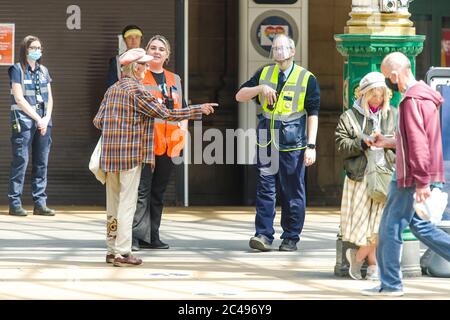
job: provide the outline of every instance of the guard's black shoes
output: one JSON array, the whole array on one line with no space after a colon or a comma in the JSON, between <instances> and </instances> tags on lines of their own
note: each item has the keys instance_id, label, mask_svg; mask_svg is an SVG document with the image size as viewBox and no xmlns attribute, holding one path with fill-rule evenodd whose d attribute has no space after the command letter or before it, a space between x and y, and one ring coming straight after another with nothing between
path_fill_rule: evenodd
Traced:
<instances>
[{"instance_id":1,"label":"guard's black shoes","mask_svg":"<svg viewBox=\"0 0 450 320\"><path fill-rule=\"evenodd\" d=\"M34 207L33 214L34 215L50 216L54 216L55 214L55 210L49 208L45 206L40 207L40 206L38 207Z\"/></svg>"},{"instance_id":2,"label":"guard's black shoes","mask_svg":"<svg viewBox=\"0 0 450 320\"><path fill-rule=\"evenodd\" d=\"M260 234L256 236L255 236L250 239L249 244L250 248L258 250L263 251L263 252L272 250L272 248L271 243L267 237L261 234Z\"/></svg>"},{"instance_id":3,"label":"guard's black shoes","mask_svg":"<svg viewBox=\"0 0 450 320\"><path fill-rule=\"evenodd\" d=\"M296 251L297 249L296 241L289 239L283 239L283 240L280 246L279 247L279 251Z\"/></svg>"},{"instance_id":4,"label":"guard's black shoes","mask_svg":"<svg viewBox=\"0 0 450 320\"><path fill-rule=\"evenodd\" d=\"M169 249L169 245L165 243L160 240L154 240L156 241L152 241L148 246L149 249Z\"/></svg>"},{"instance_id":5,"label":"guard's black shoes","mask_svg":"<svg viewBox=\"0 0 450 320\"><path fill-rule=\"evenodd\" d=\"M26 210L21 207L11 208L10 206L9 211L9 215L18 216L27 216L28 214Z\"/></svg>"}]
</instances>

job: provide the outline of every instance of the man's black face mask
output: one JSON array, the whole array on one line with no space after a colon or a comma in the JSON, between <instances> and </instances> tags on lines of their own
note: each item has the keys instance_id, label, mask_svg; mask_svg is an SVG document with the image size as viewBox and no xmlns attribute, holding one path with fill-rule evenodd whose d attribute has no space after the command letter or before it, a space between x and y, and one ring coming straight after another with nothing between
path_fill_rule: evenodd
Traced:
<instances>
[{"instance_id":1,"label":"man's black face mask","mask_svg":"<svg viewBox=\"0 0 450 320\"><path fill-rule=\"evenodd\" d=\"M385 82L388 88L392 90L393 91L398 92L399 90L398 84L394 84L389 78L385 78Z\"/></svg>"}]
</instances>

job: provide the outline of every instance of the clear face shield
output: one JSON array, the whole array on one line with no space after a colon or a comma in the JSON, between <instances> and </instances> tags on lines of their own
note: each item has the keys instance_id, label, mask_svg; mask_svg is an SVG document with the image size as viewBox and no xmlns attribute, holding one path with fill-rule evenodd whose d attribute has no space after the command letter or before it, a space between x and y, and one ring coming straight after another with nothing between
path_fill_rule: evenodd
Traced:
<instances>
[{"instance_id":1,"label":"clear face shield","mask_svg":"<svg viewBox=\"0 0 450 320\"><path fill-rule=\"evenodd\" d=\"M270 54L270 58L274 60L279 62L290 59L293 55L293 49L289 43L289 41L276 41L276 43L274 42L271 49Z\"/></svg>"}]
</instances>

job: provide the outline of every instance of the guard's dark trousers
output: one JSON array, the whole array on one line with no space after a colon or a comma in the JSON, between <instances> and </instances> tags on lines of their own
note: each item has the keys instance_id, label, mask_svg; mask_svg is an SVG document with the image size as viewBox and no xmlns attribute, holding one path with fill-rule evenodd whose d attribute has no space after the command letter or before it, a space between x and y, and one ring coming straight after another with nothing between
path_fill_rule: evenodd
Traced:
<instances>
[{"instance_id":1,"label":"guard's dark trousers","mask_svg":"<svg viewBox=\"0 0 450 320\"><path fill-rule=\"evenodd\" d=\"M257 164L258 172L256 192L256 217L255 221L256 231L255 235L261 234L265 236L272 242L274 238L274 231L273 224L275 216L276 196L276 185L278 183L281 194L281 224L283 231L280 239L290 239L298 242L304 224L306 203L304 179L305 172L304 159L304 149L285 152L279 152L272 147L264 148L258 147ZM278 171L276 163L278 157Z\"/></svg>"}]
</instances>

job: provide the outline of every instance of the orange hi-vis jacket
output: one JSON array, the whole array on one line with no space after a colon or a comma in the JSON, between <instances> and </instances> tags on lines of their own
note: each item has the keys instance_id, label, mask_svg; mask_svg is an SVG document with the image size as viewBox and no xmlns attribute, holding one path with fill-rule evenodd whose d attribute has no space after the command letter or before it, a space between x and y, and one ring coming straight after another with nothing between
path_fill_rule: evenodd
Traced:
<instances>
[{"instance_id":1,"label":"orange hi-vis jacket","mask_svg":"<svg viewBox=\"0 0 450 320\"><path fill-rule=\"evenodd\" d=\"M166 153L170 157L176 157L180 155L180 153L184 146L185 140L185 132L182 130L180 122L172 121L166 121L155 117L154 128L154 141L155 155L161 156ZM174 73L164 70L165 83L168 91L167 93L168 97L173 99L173 105L174 109L178 109L182 108L182 90L180 77ZM164 100L163 92L156 82L150 70L147 70L143 83L146 89L151 91L152 94L158 99Z\"/></svg>"}]
</instances>

